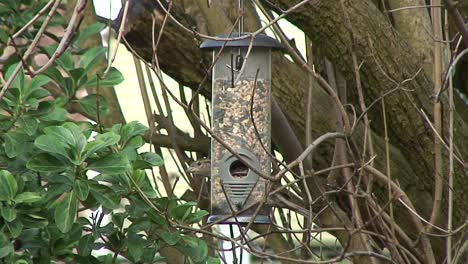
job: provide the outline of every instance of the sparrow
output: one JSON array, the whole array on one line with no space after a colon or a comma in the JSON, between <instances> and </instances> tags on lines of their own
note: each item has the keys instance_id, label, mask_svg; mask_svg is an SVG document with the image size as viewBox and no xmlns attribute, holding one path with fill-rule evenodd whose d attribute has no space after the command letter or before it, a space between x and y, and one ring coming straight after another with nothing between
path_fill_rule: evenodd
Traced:
<instances>
[{"instance_id":1,"label":"sparrow","mask_svg":"<svg viewBox=\"0 0 468 264\"><path fill-rule=\"evenodd\" d=\"M309 217L309 210L308 210L301 206L302 200L294 194L283 188L283 189L278 192L276 192L272 195L268 195L268 199L267 204L268 204L274 207L283 208L289 209L297 212L305 217ZM194 190L201 187L200 182L211 178L211 160L207 158L197 160L190 164L186 172L192 174L194 179L192 187L194 187ZM273 183L271 190L280 187L279 184Z\"/></svg>"}]
</instances>

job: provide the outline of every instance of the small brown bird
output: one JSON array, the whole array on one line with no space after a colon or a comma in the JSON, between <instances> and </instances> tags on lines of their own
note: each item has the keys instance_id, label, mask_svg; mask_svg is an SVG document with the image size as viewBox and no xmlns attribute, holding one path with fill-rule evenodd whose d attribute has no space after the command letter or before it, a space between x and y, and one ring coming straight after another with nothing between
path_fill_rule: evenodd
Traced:
<instances>
[{"instance_id":1,"label":"small brown bird","mask_svg":"<svg viewBox=\"0 0 468 264\"><path fill-rule=\"evenodd\" d=\"M209 177L211 173L211 160L207 158L206 159L202 159L195 161L189 165L188 170L187 168L186 172L191 173L195 176L204 177Z\"/></svg>"},{"instance_id":2,"label":"small brown bird","mask_svg":"<svg viewBox=\"0 0 468 264\"><path fill-rule=\"evenodd\" d=\"M305 217L309 217L309 211L298 204L302 200L295 195L289 192L285 189L280 190L282 191L277 192L273 195L268 196L268 204L275 207L289 209L297 212ZM211 159L201 159L196 161L195 161L190 165L186 171L194 176L194 178L202 179L211 177ZM291 200L297 201L298 203L292 202ZM194 182L201 182L199 179Z\"/></svg>"}]
</instances>

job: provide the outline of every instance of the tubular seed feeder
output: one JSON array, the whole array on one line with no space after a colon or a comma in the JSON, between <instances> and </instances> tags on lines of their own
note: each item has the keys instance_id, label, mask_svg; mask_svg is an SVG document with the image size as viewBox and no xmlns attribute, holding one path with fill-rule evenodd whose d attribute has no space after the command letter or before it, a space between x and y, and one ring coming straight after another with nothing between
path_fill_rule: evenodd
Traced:
<instances>
[{"instance_id":1,"label":"tubular seed feeder","mask_svg":"<svg viewBox=\"0 0 468 264\"><path fill-rule=\"evenodd\" d=\"M213 68L212 77L212 131L233 149L245 160L258 171L270 176L271 164L271 158L265 150L270 151L271 147L271 51L281 49L282 45L274 39L264 34L257 34L253 40L251 51L246 59L246 57L252 38L248 37L240 40L227 41L205 40L199 48L213 51L213 60L217 59ZM212 138L211 147L211 213L207 222L236 223L270 223L270 209L267 205L258 209L258 202L263 201L267 190L267 180L260 177L245 164L225 148L219 142ZM230 35L217 36L221 38L230 38L245 35L244 33L234 33ZM251 122L253 117L255 125Z\"/></svg>"}]
</instances>

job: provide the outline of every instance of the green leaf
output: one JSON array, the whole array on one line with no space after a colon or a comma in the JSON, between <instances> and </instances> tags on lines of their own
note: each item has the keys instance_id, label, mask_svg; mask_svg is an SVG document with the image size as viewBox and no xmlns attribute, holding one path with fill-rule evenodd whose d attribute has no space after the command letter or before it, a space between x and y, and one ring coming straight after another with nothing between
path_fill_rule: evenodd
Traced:
<instances>
[{"instance_id":1,"label":"green leaf","mask_svg":"<svg viewBox=\"0 0 468 264\"><path fill-rule=\"evenodd\" d=\"M145 195L149 198L156 198L157 196L156 192L154 191L153 187L150 182L145 171L143 170L135 170L131 177L133 177L135 181L135 182L140 188Z\"/></svg>"},{"instance_id":2,"label":"green leaf","mask_svg":"<svg viewBox=\"0 0 468 264\"><path fill-rule=\"evenodd\" d=\"M89 187L88 183L84 180L77 179L74 183L73 189L75 192L78 199L82 201L87 199L89 192Z\"/></svg>"},{"instance_id":3,"label":"green leaf","mask_svg":"<svg viewBox=\"0 0 468 264\"><path fill-rule=\"evenodd\" d=\"M99 87L110 87L115 86L123 82L124 78L122 74L116 68L112 67L104 80L99 80ZM97 87L98 83L97 76L92 76L88 81L86 84L87 87Z\"/></svg>"},{"instance_id":4,"label":"green leaf","mask_svg":"<svg viewBox=\"0 0 468 264\"><path fill-rule=\"evenodd\" d=\"M77 201L75 195L73 191L69 192L71 193L67 193L65 197L59 203L55 210L55 221L57 226L62 233L67 233L71 228L73 224L77 209Z\"/></svg>"},{"instance_id":5,"label":"green leaf","mask_svg":"<svg viewBox=\"0 0 468 264\"><path fill-rule=\"evenodd\" d=\"M132 257L134 262L139 262L144 252L144 250L146 242L140 235L130 233L128 236L128 246L129 252Z\"/></svg>"},{"instance_id":6,"label":"green leaf","mask_svg":"<svg viewBox=\"0 0 468 264\"><path fill-rule=\"evenodd\" d=\"M19 117L17 121L17 125L22 128L27 135L31 136L35 134L37 130L38 126L38 121L34 118L30 117L26 117L22 116L23 117Z\"/></svg>"},{"instance_id":7,"label":"green leaf","mask_svg":"<svg viewBox=\"0 0 468 264\"><path fill-rule=\"evenodd\" d=\"M179 231L172 232L164 231L161 235L161 237L165 243L166 243L171 246L173 246L175 245L181 240L182 236L181 236Z\"/></svg>"},{"instance_id":8,"label":"green leaf","mask_svg":"<svg viewBox=\"0 0 468 264\"><path fill-rule=\"evenodd\" d=\"M128 160L126 157L119 153L113 153L89 164L87 168L90 170L93 170L101 173L108 174L119 174L124 172L128 169L130 165Z\"/></svg>"},{"instance_id":9,"label":"green leaf","mask_svg":"<svg viewBox=\"0 0 468 264\"><path fill-rule=\"evenodd\" d=\"M1 170L0 173L0 201L8 201L12 200L15 196L17 192L18 188L16 179L15 178L10 172L5 170Z\"/></svg>"},{"instance_id":10,"label":"green leaf","mask_svg":"<svg viewBox=\"0 0 468 264\"><path fill-rule=\"evenodd\" d=\"M127 198L130 200L130 204L126 206L126 210L131 217L138 218L144 217L144 214L149 211L150 211L148 205L144 202L140 196L136 195L132 195Z\"/></svg>"},{"instance_id":11,"label":"green leaf","mask_svg":"<svg viewBox=\"0 0 468 264\"><path fill-rule=\"evenodd\" d=\"M67 120L67 116L68 112L63 108L58 106L53 106L50 111L50 112L40 118L41 119L45 121L57 121L62 122Z\"/></svg>"},{"instance_id":12,"label":"green leaf","mask_svg":"<svg viewBox=\"0 0 468 264\"><path fill-rule=\"evenodd\" d=\"M19 204L22 203L33 203L42 200L42 196L38 193L34 192L21 192L23 193L19 193L14 199L15 203Z\"/></svg>"},{"instance_id":13,"label":"green leaf","mask_svg":"<svg viewBox=\"0 0 468 264\"><path fill-rule=\"evenodd\" d=\"M63 68L63 69L68 71L73 69L74 67L74 61L71 52L67 49L60 57L55 60L55 63ZM58 44L51 44L41 48L45 51L49 58L51 58L57 50Z\"/></svg>"},{"instance_id":14,"label":"green leaf","mask_svg":"<svg viewBox=\"0 0 468 264\"><path fill-rule=\"evenodd\" d=\"M1 43L5 43L9 40L9 36L4 29L0 29L0 41ZM0 14L3 14L7 12L12 11L8 9L1 6L0 7ZM4 48L3 46L2 49L1 48L0 52L3 52L3 48Z\"/></svg>"},{"instance_id":15,"label":"green leaf","mask_svg":"<svg viewBox=\"0 0 468 264\"><path fill-rule=\"evenodd\" d=\"M23 229L23 225L20 219L16 218L14 221L10 222L6 222L6 225L7 227L10 232L11 237L15 238L22 234L21 233Z\"/></svg>"},{"instance_id":16,"label":"green leaf","mask_svg":"<svg viewBox=\"0 0 468 264\"><path fill-rule=\"evenodd\" d=\"M90 186L90 192L93 197L104 207L110 209L116 209L120 207L120 197L110 188L104 185L93 184L91 185Z\"/></svg>"},{"instance_id":17,"label":"green leaf","mask_svg":"<svg viewBox=\"0 0 468 264\"><path fill-rule=\"evenodd\" d=\"M43 228L49 225L49 223L46 218L36 215L32 214L24 215L26 214L22 214L17 217L20 218L23 225L27 228Z\"/></svg>"},{"instance_id":18,"label":"green leaf","mask_svg":"<svg viewBox=\"0 0 468 264\"><path fill-rule=\"evenodd\" d=\"M125 144L133 137L139 135L144 135L144 134L148 129L147 127L137 121L133 121L129 123L124 125L121 129L120 133L122 142Z\"/></svg>"},{"instance_id":19,"label":"green leaf","mask_svg":"<svg viewBox=\"0 0 468 264\"><path fill-rule=\"evenodd\" d=\"M75 38L75 44L77 45L81 45L81 41L82 42L86 40L92 36L99 33L104 29L106 25L102 23L98 22L95 23L88 26L84 29L83 28Z\"/></svg>"},{"instance_id":20,"label":"green leaf","mask_svg":"<svg viewBox=\"0 0 468 264\"><path fill-rule=\"evenodd\" d=\"M10 222L11 222L16 219L17 213L17 212L14 208L10 208L4 207L2 208L0 208L1 215L5 221Z\"/></svg>"},{"instance_id":21,"label":"green leaf","mask_svg":"<svg viewBox=\"0 0 468 264\"><path fill-rule=\"evenodd\" d=\"M87 81L86 70L82 68L76 68L70 71L70 76L72 77L74 88L74 90L77 90Z\"/></svg>"},{"instance_id":22,"label":"green leaf","mask_svg":"<svg viewBox=\"0 0 468 264\"><path fill-rule=\"evenodd\" d=\"M11 85L10 84L10 88L16 88L20 90L21 91L23 90L25 85L24 80L24 78L25 74L23 69L21 67L21 69L15 77L15 78ZM20 63L21 62L19 62L10 66L7 70L5 74L5 80L9 80L13 75L14 72L16 68Z\"/></svg>"},{"instance_id":23,"label":"green leaf","mask_svg":"<svg viewBox=\"0 0 468 264\"><path fill-rule=\"evenodd\" d=\"M33 91L32 91L30 95L29 95L31 99L40 100L38 99L43 99L43 98L51 95L50 92L42 88L38 88ZM36 107L35 109L37 109Z\"/></svg>"},{"instance_id":24,"label":"green leaf","mask_svg":"<svg viewBox=\"0 0 468 264\"><path fill-rule=\"evenodd\" d=\"M105 132L107 133L97 135L94 141L88 142L83 153L82 158L85 159L87 158L98 151L104 148L117 144L120 139L120 136L115 134L112 132Z\"/></svg>"},{"instance_id":25,"label":"green leaf","mask_svg":"<svg viewBox=\"0 0 468 264\"><path fill-rule=\"evenodd\" d=\"M67 98L72 98L75 96L76 88L72 77L65 77L64 80L65 85L61 87L65 94L66 94Z\"/></svg>"},{"instance_id":26,"label":"green leaf","mask_svg":"<svg viewBox=\"0 0 468 264\"><path fill-rule=\"evenodd\" d=\"M99 113L100 117L102 117L106 116L109 112L109 106L106 98L105 97L100 95L98 96L95 94L91 94L87 96L82 98L77 101L78 103L81 107L84 112L89 116L94 118L97 117L98 106L99 104ZM97 98L99 98L99 102L98 103Z\"/></svg>"},{"instance_id":27,"label":"green leaf","mask_svg":"<svg viewBox=\"0 0 468 264\"><path fill-rule=\"evenodd\" d=\"M87 143L87 140L83 133L82 128L75 123L68 122L61 125L66 128L72 133L74 142L73 142L72 146L74 147L73 150L75 150L78 155L77 158L80 157Z\"/></svg>"},{"instance_id":28,"label":"green leaf","mask_svg":"<svg viewBox=\"0 0 468 264\"><path fill-rule=\"evenodd\" d=\"M0 235L0 259L7 257L9 255L14 253L14 250L13 243L10 242L3 232L1 232Z\"/></svg>"},{"instance_id":29,"label":"green leaf","mask_svg":"<svg viewBox=\"0 0 468 264\"><path fill-rule=\"evenodd\" d=\"M44 75L37 75L29 82L24 91L24 97L29 97L30 94L37 89L41 88L41 87L50 82L50 78Z\"/></svg>"},{"instance_id":30,"label":"green leaf","mask_svg":"<svg viewBox=\"0 0 468 264\"><path fill-rule=\"evenodd\" d=\"M186 255L190 257L192 261L196 262L196 263L204 261L206 259L208 252L208 248L206 242L201 239L194 237L189 236L185 236L184 235L183 240L184 243L180 243L177 247L179 249Z\"/></svg>"},{"instance_id":31,"label":"green leaf","mask_svg":"<svg viewBox=\"0 0 468 264\"><path fill-rule=\"evenodd\" d=\"M5 141L4 149L6 154L9 158L14 158L20 155L26 151L28 149L24 146L27 146L29 142L30 138L26 134L19 131L10 131L12 132L4 133L3 137Z\"/></svg>"},{"instance_id":32,"label":"green leaf","mask_svg":"<svg viewBox=\"0 0 468 264\"><path fill-rule=\"evenodd\" d=\"M84 236L79 240L77 250L78 250L78 254L82 256L87 256L91 255L91 253L94 247L94 237L92 234L88 234Z\"/></svg>"},{"instance_id":33,"label":"green leaf","mask_svg":"<svg viewBox=\"0 0 468 264\"><path fill-rule=\"evenodd\" d=\"M197 223L201 221L206 215L210 215L208 214L210 213L204 210L199 210L193 213L188 215L189 216L185 219L185 223L190 224Z\"/></svg>"},{"instance_id":34,"label":"green leaf","mask_svg":"<svg viewBox=\"0 0 468 264\"><path fill-rule=\"evenodd\" d=\"M182 204L178 205L170 211L170 215L174 218L178 220L183 222L192 212L193 208L197 205L196 204L195 202L189 202Z\"/></svg>"},{"instance_id":35,"label":"green leaf","mask_svg":"<svg viewBox=\"0 0 468 264\"><path fill-rule=\"evenodd\" d=\"M106 57L105 56L107 49L106 47L95 47L87 50L80 58L80 63L79 61L80 66L84 68L87 72L88 71L98 64L99 60L101 60Z\"/></svg>"},{"instance_id":36,"label":"green leaf","mask_svg":"<svg viewBox=\"0 0 468 264\"><path fill-rule=\"evenodd\" d=\"M41 136L36 139L35 144L38 148L51 153L55 153L67 158L71 161L76 165L78 165L82 162L80 159L81 154L86 144L86 139L81 131L80 127L73 123L66 123L61 126L54 126L46 127L43 131L47 134Z\"/></svg>"},{"instance_id":37,"label":"green leaf","mask_svg":"<svg viewBox=\"0 0 468 264\"><path fill-rule=\"evenodd\" d=\"M67 150L68 146L64 145L67 143L61 138L56 135L46 134L48 135L42 135L36 138L34 145L38 148L46 152L51 153L58 154L71 160L71 156L68 152Z\"/></svg>"},{"instance_id":38,"label":"green leaf","mask_svg":"<svg viewBox=\"0 0 468 264\"><path fill-rule=\"evenodd\" d=\"M51 135L55 137L60 141L65 143L66 145L73 146L75 145L75 141L73 133L68 129L64 127L60 126L51 126L44 128L44 133L48 135Z\"/></svg>"},{"instance_id":39,"label":"green leaf","mask_svg":"<svg viewBox=\"0 0 468 264\"><path fill-rule=\"evenodd\" d=\"M65 89L63 88L67 85L66 84L64 77L63 77L61 72L55 67L49 67L43 74L49 77L54 81L55 81L60 88Z\"/></svg>"},{"instance_id":40,"label":"green leaf","mask_svg":"<svg viewBox=\"0 0 468 264\"><path fill-rule=\"evenodd\" d=\"M136 160L134 164L134 168L139 169L150 169L153 167L160 166L164 164L164 162L162 158L158 154L151 152L144 152L139 155L139 159Z\"/></svg>"},{"instance_id":41,"label":"green leaf","mask_svg":"<svg viewBox=\"0 0 468 264\"><path fill-rule=\"evenodd\" d=\"M36 155L31 158L26 165L27 168L31 170L42 172L61 172L67 170L71 165L71 163L69 163L63 160L57 158L50 154L46 153L43 153Z\"/></svg>"},{"instance_id":42,"label":"green leaf","mask_svg":"<svg viewBox=\"0 0 468 264\"><path fill-rule=\"evenodd\" d=\"M156 224L164 227L167 226L166 218L159 213L154 210L150 210L149 212L148 210L148 215L151 221Z\"/></svg>"},{"instance_id":43,"label":"green leaf","mask_svg":"<svg viewBox=\"0 0 468 264\"><path fill-rule=\"evenodd\" d=\"M121 229L123 226L124 222L128 215L126 214L128 213L113 213L112 216L112 221L117 228Z\"/></svg>"}]
</instances>

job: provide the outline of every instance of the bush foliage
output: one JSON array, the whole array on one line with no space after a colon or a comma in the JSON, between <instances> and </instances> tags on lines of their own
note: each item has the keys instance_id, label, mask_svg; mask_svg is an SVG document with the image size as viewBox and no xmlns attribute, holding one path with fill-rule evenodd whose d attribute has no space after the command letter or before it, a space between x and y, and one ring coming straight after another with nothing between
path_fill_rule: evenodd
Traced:
<instances>
[{"instance_id":1,"label":"bush foliage","mask_svg":"<svg viewBox=\"0 0 468 264\"><path fill-rule=\"evenodd\" d=\"M56 261L87 263L114 263L117 256L122 256L133 262L144 263L154 263L160 260L159 251L165 247L175 247L193 263L218 263L215 259L207 256L208 249L204 241L181 228L199 222L208 212L196 209L196 204L163 197L154 189L145 170L162 165L164 161L155 153L138 151L144 144L143 136L148 128L137 122L118 124L106 129L91 121L72 121L67 110L73 104L78 104L87 116L97 120L108 112L108 105L104 97L94 94L79 98L75 95L82 88L115 86L123 81L123 75L113 67L103 80L96 73L97 61L105 59L106 49L102 47L82 48L83 41L102 30L104 24L94 24L76 33L69 48L42 74L31 76L29 68L37 68L33 57L23 60L18 56L12 56L2 65L3 79L8 80L14 76L16 67L22 66L0 104L0 263L50 263ZM6 44L14 34L36 15L48 1L21 1L12 0L0 2L0 38L2 44ZM56 51L59 38L46 30L45 35L56 43L38 49L34 55L41 54L50 58ZM23 40L31 44L41 25L40 20L23 33ZM57 13L52 19L49 27L65 27L67 21ZM60 88L53 95L47 87L52 85ZM25 46L17 47L17 54L23 54ZM106 253L95 254L99 249L107 249Z\"/></svg>"}]
</instances>

